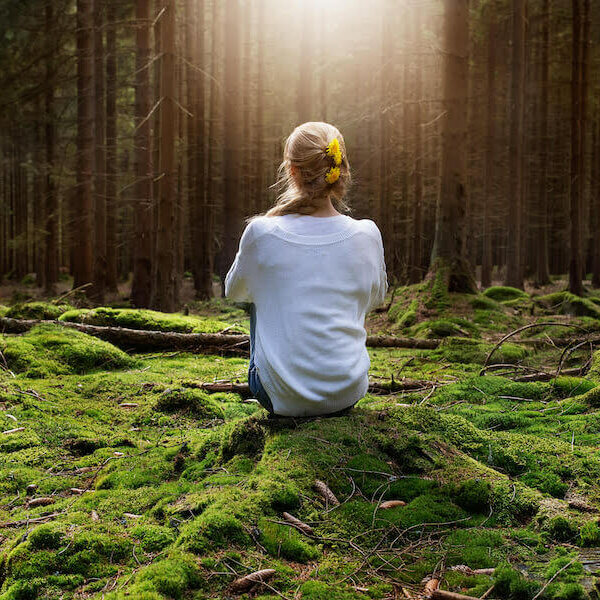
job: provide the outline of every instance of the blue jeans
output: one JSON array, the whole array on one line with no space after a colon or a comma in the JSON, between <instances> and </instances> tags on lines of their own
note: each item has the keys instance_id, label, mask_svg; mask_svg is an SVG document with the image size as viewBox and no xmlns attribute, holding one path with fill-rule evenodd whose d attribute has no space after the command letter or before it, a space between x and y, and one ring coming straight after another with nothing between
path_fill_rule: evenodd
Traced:
<instances>
[{"instance_id":1,"label":"blue jeans","mask_svg":"<svg viewBox=\"0 0 600 600\"><path fill-rule=\"evenodd\" d=\"M274 414L272 403L266 391L260 381L254 361L255 347L256 309L254 302L249 304L250 316L250 358L248 376L248 384L253 395L259 402L270 414Z\"/></svg>"}]
</instances>

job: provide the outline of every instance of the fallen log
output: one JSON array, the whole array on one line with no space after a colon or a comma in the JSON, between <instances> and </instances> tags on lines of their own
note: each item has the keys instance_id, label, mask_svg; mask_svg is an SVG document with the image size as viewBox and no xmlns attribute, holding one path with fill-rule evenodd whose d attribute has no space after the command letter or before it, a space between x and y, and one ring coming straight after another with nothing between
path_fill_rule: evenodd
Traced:
<instances>
[{"instance_id":1,"label":"fallen log","mask_svg":"<svg viewBox=\"0 0 600 600\"><path fill-rule=\"evenodd\" d=\"M28 320L0 317L0 332L17 334L23 333L40 324L52 324L74 329L104 340L124 349L141 351L176 350L197 353L215 353L229 355L249 355L249 335L240 334L198 333L183 333L141 330L127 328L98 326L57 320ZM440 344L440 340L432 339L417 339L389 336L368 336L366 342L368 347L388 347L418 349L436 349Z\"/></svg>"},{"instance_id":2,"label":"fallen log","mask_svg":"<svg viewBox=\"0 0 600 600\"><path fill-rule=\"evenodd\" d=\"M368 393L384 395L397 392L412 391L417 391L434 386L437 382L422 380L406 380L399 382L384 382L370 383ZM227 382L185 382L183 387L189 387L203 390L209 393L235 393L239 395L243 398L248 398L252 397L252 393L247 383Z\"/></svg>"}]
</instances>

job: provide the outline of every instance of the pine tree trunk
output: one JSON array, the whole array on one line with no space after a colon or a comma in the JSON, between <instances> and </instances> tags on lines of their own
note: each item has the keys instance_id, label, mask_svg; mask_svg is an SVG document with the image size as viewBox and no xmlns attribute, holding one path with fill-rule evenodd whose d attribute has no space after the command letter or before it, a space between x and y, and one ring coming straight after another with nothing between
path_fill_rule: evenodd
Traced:
<instances>
[{"instance_id":1,"label":"pine tree trunk","mask_svg":"<svg viewBox=\"0 0 600 600\"><path fill-rule=\"evenodd\" d=\"M481 284L483 288L489 287L492 282L493 261L492 248L491 206L493 197L495 148L496 136L495 128L496 108L496 55L497 33L496 16L490 9L488 28L487 42L488 46L487 83L486 145L485 150L484 192L483 205L483 233L482 256Z\"/></svg>"},{"instance_id":2,"label":"pine tree trunk","mask_svg":"<svg viewBox=\"0 0 600 600\"><path fill-rule=\"evenodd\" d=\"M76 187L74 207L71 217L74 229L71 254L74 261L74 289L93 281L93 224L94 212L93 177L94 153L94 0L77 0L77 146Z\"/></svg>"},{"instance_id":3,"label":"pine tree trunk","mask_svg":"<svg viewBox=\"0 0 600 600\"><path fill-rule=\"evenodd\" d=\"M226 5L225 45L224 104L224 235L223 261L221 263L221 277L223 286L226 273L234 260L241 233L240 156L240 120L239 101L240 24L239 0L227 0Z\"/></svg>"},{"instance_id":4,"label":"pine tree trunk","mask_svg":"<svg viewBox=\"0 0 600 600\"><path fill-rule=\"evenodd\" d=\"M176 308L176 262L175 243L176 213L175 213L177 174L175 163L176 110L175 99L177 93L175 76L176 48L175 32L176 26L176 0L164 0L160 28L161 50L162 55L160 73L160 103L159 132L160 146L158 174L160 178L158 189L155 258L154 263L154 293L151 303L153 308L165 312L174 312Z\"/></svg>"},{"instance_id":5,"label":"pine tree trunk","mask_svg":"<svg viewBox=\"0 0 600 600\"><path fill-rule=\"evenodd\" d=\"M45 294L51 296L55 295L58 278L58 204L53 172L54 166L55 142L54 84L55 70L54 44L52 40L54 15L52 1L47 1L45 8L45 31L50 48L46 61L45 106L46 119L45 130L45 159L46 163L45 170L45 233L44 274Z\"/></svg>"},{"instance_id":6,"label":"pine tree trunk","mask_svg":"<svg viewBox=\"0 0 600 600\"><path fill-rule=\"evenodd\" d=\"M117 238L118 185L117 162L118 157L117 140L117 78L117 31L116 4L114 0L107 0L106 11L107 30L106 35L106 282L107 290L113 293L118 292L117 281Z\"/></svg>"},{"instance_id":7,"label":"pine tree trunk","mask_svg":"<svg viewBox=\"0 0 600 600\"><path fill-rule=\"evenodd\" d=\"M592 193L591 197L592 207L592 231L594 232L592 238L592 286L595 288L600 288L600 244L597 239L597 235L600 230L600 115L600 111L596 110L597 119L594 130L593 151L593 160Z\"/></svg>"},{"instance_id":8,"label":"pine tree trunk","mask_svg":"<svg viewBox=\"0 0 600 600\"><path fill-rule=\"evenodd\" d=\"M513 41L512 39L513 50L511 78L510 109L509 175L509 189L507 235L507 268L505 280L506 285L518 288L523 288L523 277L521 261L522 220L523 202L523 180L522 176L523 164L524 124L524 91L525 81L524 76L525 54L525 0L512 0L513 13L512 20Z\"/></svg>"},{"instance_id":9,"label":"pine tree trunk","mask_svg":"<svg viewBox=\"0 0 600 600\"><path fill-rule=\"evenodd\" d=\"M582 160L581 153L582 147L581 143L582 135L581 129L582 105L581 30L582 23L580 7L580 0L572 0L573 31L572 36L572 70L571 93L571 161L570 200L570 247L569 289L572 293L579 296L583 295L582 275L583 265L581 247L581 186L580 179L582 172L581 164Z\"/></svg>"},{"instance_id":10,"label":"pine tree trunk","mask_svg":"<svg viewBox=\"0 0 600 600\"><path fill-rule=\"evenodd\" d=\"M312 102L312 78L313 68L312 43L313 37L312 8L309 2L302 2L302 8L301 37L299 69L299 75L297 97L298 125L313 119L311 118Z\"/></svg>"},{"instance_id":11,"label":"pine tree trunk","mask_svg":"<svg viewBox=\"0 0 600 600\"><path fill-rule=\"evenodd\" d=\"M423 151L421 121L422 82L422 69L418 63L414 71L413 92L413 106L412 117L414 149L413 180L414 193L412 219L412 228L411 265L409 283L418 283L423 278L423 272L421 268L423 253L422 233L423 227L423 178L422 174L423 166ZM421 45L421 28L420 9L413 9L413 51L416 55L415 62L420 59L422 50Z\"/></svg>"},{"instance_id":12,"label":"pine tree trunk","mask_svg":"<svg viewBox=\"0 0 600 600\"><path fill-rule=\"evenodd\" d=\"M105 138L106 130L105 119L104 42L103 38L104 24L104 0L95 0L94 11L94 90L95 100L94 135L95 155L94 178L94 227L95 231L94 248L94 263L93 284L89 291L89 295L96 303L103 304L106 287L106 142Z\"/></svg>"},{"instance_id":13,"label":"pine tree trunk","mask_svg":"<svg viewBox=\"0 0 600 600\"><path fill-rule=\"evenodd\" d=\"M539 206L539 211L537 216L539 220L538 229L538 237L536 243L536 285L543 286L550 283L548 251L549 246L548 225L548 193L549 157L548 146L549 142L548 135L549 109L549 62L550 40L550 0L543 0L541 64L542 75L541 79L542 87L541 91L540 132L539 138L540 146L540 180L538 200Z\"/></svg>"},{"instance_id":14,"label":"pine tree trunk","mask_svg":"<svg viewBox=\"0 0 600 600\"><path fill-rule=\"evenodd\" d=\"M152 287L152 212L153 196L152 173L152 145L150 112L151 108L150 60L151 56L150 29L150 0L137 0L136 9L136 48L135 129L135 178L133 211L134 229L133 254L133 277L131 295L132 306L141 308L150 306Z\"/></svg>"},{"instance_id":15,"label":"pine tree trunk","mask_svg":"<svg viewBox=\"0 0 600 600\"><path fill-rule=\"evenodd\" d=\"M471 266L466 257L466 163L469 25L468 0L445 0L443 72L443 102L445 110L442 128L441 183L437 206L435 236L431 259L429 278L440 274L451 292L476 293L476 286Z\"/></svg>"}]
</instances>

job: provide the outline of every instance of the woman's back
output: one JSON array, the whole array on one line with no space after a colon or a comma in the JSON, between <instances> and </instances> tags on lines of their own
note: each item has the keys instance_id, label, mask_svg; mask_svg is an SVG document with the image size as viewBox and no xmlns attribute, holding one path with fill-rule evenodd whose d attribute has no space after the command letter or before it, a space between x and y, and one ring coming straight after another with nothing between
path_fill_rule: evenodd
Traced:
<instances>
[{"instance_id":1,"label":"woman's back","mask_svg":"<svg viewBox=\"0 0 600 600\"><path fill-rule=\"evenodd\" d=\"M226 295L233 300L251 302L256 305L255 362L260 380L271 400L275 414L294 416L328 414L351 406L364 396L368 388L369 357L365 345L364 319L368 311L382 303L388 288L381 235L374 222L368 219L358 220L342 215L327 218L288 214L281 216L255 218L247 227L240 243L240 250L226 280Z\"/></svg>"}]
</instances>

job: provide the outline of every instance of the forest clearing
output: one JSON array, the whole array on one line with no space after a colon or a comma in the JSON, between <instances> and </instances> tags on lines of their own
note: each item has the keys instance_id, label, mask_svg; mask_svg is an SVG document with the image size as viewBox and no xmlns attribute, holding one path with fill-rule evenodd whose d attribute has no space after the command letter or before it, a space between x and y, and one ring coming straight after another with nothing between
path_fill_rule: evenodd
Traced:
<instances>
[{"instance_id":1,"label":"forest clearing","mask_svg":"<svg viewBox=\"0 0 600 600\"><path fill-rule=\"evenodd\" d=\"M168 351L133 353L59 324L77 323L169 332L248 333L246 313L220 300L192 305L188 315L115 308L77 309L68 302L26 302L2 309L2 320L59 320L3 337L1 382L2 452L0 513L3 598L228 598L232 597L330 599L427 597L427 584L478 599L491 588L488 598L596 598L595 578L600 567L598 416L600 384L600 295L580 299L559 291L564 282L531 295L513 288L493 287L478 296L440 294L431 283L396 289L391 308L369 315L368 334L439 342L437 349L371 348L370 391L348 417L271 420L245 389L209 392L200 383L243 384L247 374L247 345L238 356ZM264 584L234 583L248 574L267 569ZM521 331L491 352L506 333L534 323L539 326ZM314 484L324 482L334 496L326 498ZM394 391L411 382L418 382L408 391ZM459 598L438 593L434 598Z\"/></svg>"}]
</instances>

